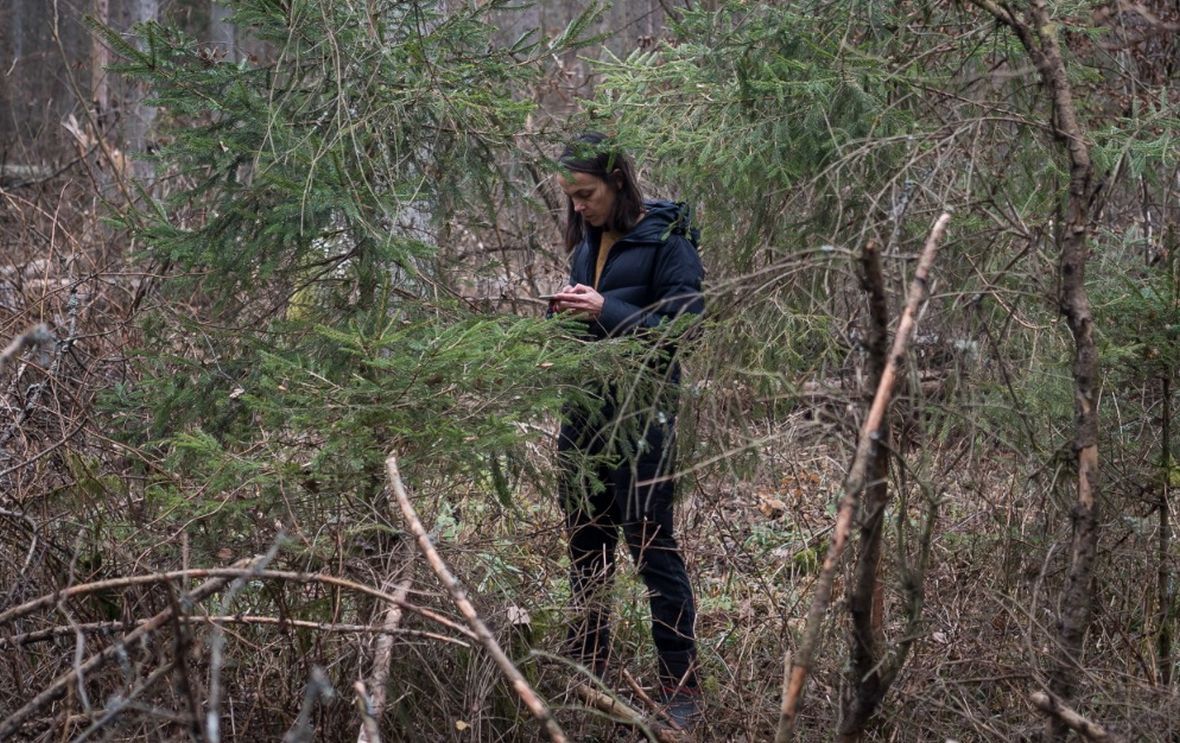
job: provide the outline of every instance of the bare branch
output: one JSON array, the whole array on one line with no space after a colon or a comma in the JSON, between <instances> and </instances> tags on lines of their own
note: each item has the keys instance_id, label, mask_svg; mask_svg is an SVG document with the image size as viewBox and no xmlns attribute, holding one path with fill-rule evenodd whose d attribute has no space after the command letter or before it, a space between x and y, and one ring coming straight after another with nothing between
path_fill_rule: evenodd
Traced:
<instances>
[{"instance_id":1,"label":"bare branch","mask_svg":"<svg viewBox=\"0 0 1180 743\"><path fill-rule=\"evenodd\" d=\"M867 469L873 449L878 447L881 423L897 382L901 363L916 321L917 311L928 290L927 277L951 216L945 211L937 220L923 248L885 369L869 412L861 428L856 452L843 488L843 494L837 515L834 535L823 564L795 662L792 666L789 659L785 662L787 678L783 691L783 700L775 739L776 743L785 743L793 737L799 699L813 660L820 632L820 626L830 600L836 569L843 554L866 479Z\"/></svg>"},{"instance_id":2,"label":"bare branch","mask_svg":"<svg viewBox=\"0 0 1180 743\"><path fill-rule=\"evenodd\" d=\"M490 654L523 702L535 716L542 721L552 741L562 743L568 740L545 703L539 698L523 676L504 652L476 612L459 581L450 571L433 545L409 499L399 474L396 457L391 454L386 461L387 471L394 497L421 550L435 573L443 584L476 637Z\"/></svg>"},{"instance_id":3,"label":"bare branch","mask_svg":"<svg viewBox=\"0 0 1180 743\"><path fill-rule=\"evenodd\" d=\"M1042 712L1048 716L1057 720L1089 741L1105 743L1120 743L1124 741L1122 737L1108 732L1098 724L1091 722L1066 705L1056 696L1045 692L1035 692L1029 697L1034 705Z\"/></svg>"},{"instance_id":4,"label":"bare branch","mask_svg":"<svg viewBox=\"0 0 1180 743\"><path fill-rule=\"evenodd\" d=\"M41 323L29 328L11 341L0 353L0 371L4 370L4 366L27 348L42 348L55 342L55 337L46 324Z\"/></svg>"},{"instance_id":5,"label":"bare branch","mask_svg":"<svg viewBox=\"0 0 1180 743\"><path fill-rule=\"evenodd\" d=\"M362 726L356 743L379 743L379 737L370 736L370 727L376 730L384 710L386 702L386 689L388 681L393 647L393 636L396 632L402 617L402 607L395 603L390 603L386 609L382 624L383 634L377 641L370 678L371 698L366 696L368 716L362 716ZM393 596L404 602L411 586L411 579L407 577L396 582L396 586L392 586L392 579L383 586L383 590L393 589Z\"/></svg>"},{"instance_id":6,"label":"bare branch","mask_svg":"<svg viewBox=\"0 0 1180 743\"><path fill-rule=\"evenodd\" d=\"M225 643L223 626L214 620L209 646L210 651L209 688L205 727L205 735L211 743L220 743L220 720L221 672L224 660L223 652ZM219 614L226 613L239 592L245 587L247 581L266 568L277 554L282 540L281 534L266 552L252 564L250 573L236 577L221 598ZM313 681L317 670L313 669Z\"/></svg>"},{"instance_id":7,"label":"bare branch","mask_svg":"<svg viewBox=\"0 0 1180 743\"><path fill-rule=\"evenodd\" d=\"M304 694L299 713L291 728L283 735L282 743L310 743L314 738L314 729L311 718L316 702L323 700L329 700L335 695L334 690L327 676L322 667L316 665L311 668L310 677L306 685Z\"/></svg>"},{"instance_id":8,"label":"bare branch","mask_svg":"<svg viewBox=\"0 0 1180 743\"><path fill-rule=\"evenodd\" d=\"M56 679L46 688L0 723L0 740L6 739L19 730L24 723L43 707L65 694L69 686L83 674L91 672L116 655L119 647L129 645L164 625L172 617L173 609L169 607L160 612L126 635L118 642L93 655ZM197 602L220 590L229 580L230 576L213 576L186 595L185 602Z\"/></svg>"},{"instance_id":9,"label":"bare branch","mask_svg":"<svg viewBox=\"0 0 1180 743\"><path fill-rule=\"evenodd\" d=\"M378 724L374 717L368 692L363 681L357 680L353 686L356 697L357 708L362 720L361 732L358 738L358 743L381 743Z\"/></svg>"},{"instance_id":10,"label":"bare branch","mask_svg":"<svg viewBox=\"0 0 1180 743\"><path fill-rule=\"evenodd\" d=\"M366 585L331 575L270 570L250 571L244 568L228 567L222 568L192 569L118 578L71 586L27 602L0 614L0 624L12 621L33 612L53 605L65 598L138 585L147 585L185 578L233 578L249 575L257 579L283 580L300 583L320 583L332 585L376 597L386 602L396 603L406 610L442 625L475 640L475 635L467 628L441 614L405 601L397 602L396 597Z\"/></svg>"},{"instance_id":11,"label":"bare branch","mask_svg":"<svg viewBox=\"0 0 1180 743\"><path fill-rule=\"evenodd\" d=\"M274 626L278 628L298 628L330 633L387 635L398 635L421 638L470 648L468 643L453 637L427 631L374 625L323 622L259 615L212 615L208 616L187 616L178 618L179 623L187 625L209 624L213 623ZM133 622L115 621L92 622L51 627L8 637L0 637L0 649L23 646L51 640L78 632L99 634L115 631L128 631L148 620L138 620Z\"/></svg>"}]
</instances>

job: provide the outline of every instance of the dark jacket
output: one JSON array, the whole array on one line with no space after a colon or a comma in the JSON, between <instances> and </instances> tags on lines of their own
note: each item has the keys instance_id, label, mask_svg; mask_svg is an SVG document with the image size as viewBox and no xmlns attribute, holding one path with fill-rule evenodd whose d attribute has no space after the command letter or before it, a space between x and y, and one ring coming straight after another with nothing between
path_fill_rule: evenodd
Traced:
<instances>
[{"instance_id":1,"label":"dark jacket","mask_svg":"<svg viewBox=\"0 0 1180 743\"><path fill-rule=\"evenodd\" d=\"M598 339L650 330L683 314L700 314L704 307L701 291L703 269L695 245L697 234L690 224L686 208L668 201L645 202L646 216L634 229L614 242L596 289L605 298L601 316L588 324L588 333ZM649 478L668 467L675 416L675 390L681 373L674 357L676 341L657 333L652 340L660 345L659 375L664 381L665 404L629 417L631 434L623 434L620 440L614 388L602 391L601 406L596 410L582 410L566 406L558 450L575 450L596 454L608 447L630 456L639 455L639 468ZM592 228L573 252L569 283L593 286L600 232ZM634 449L642 438L641 450Z\"/></svg>"},{"instance_id":2,"label":"dark jacket","mask_svg":"<svg viewBox=\"0 0 1180 743\"><path fill-rule=\"evenodd\" d=\"M590 323L589 330L597 339L655 327L665 321L687 313L702 313L703 301L700 295L703 269L692 239L696 234L689 224L687 211L682 205L666 201L650 201L645 203L647 214L643 220L613 245L599 282L598 291L604 298L603 309L598 319ZM581 243L575 248L571 260L570 284L593 286L601 231L591 228Z\"/></svg>"}]
</instances>

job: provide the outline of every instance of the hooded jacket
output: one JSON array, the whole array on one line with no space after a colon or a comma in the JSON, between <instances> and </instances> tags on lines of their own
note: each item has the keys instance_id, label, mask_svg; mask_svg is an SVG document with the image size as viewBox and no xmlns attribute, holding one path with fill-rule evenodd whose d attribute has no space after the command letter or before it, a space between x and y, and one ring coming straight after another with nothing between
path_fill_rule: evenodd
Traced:
<instances>
[{"instance_id":1,"label":"hooded jacket","mask_svg":"<svg viewBox=\"0 0 1180 743\"><path fill-rule=\"evenodd\" d=\"M602 271L597 289L605 300L599 317L588 323L588 334L597 339L647 331L685 314L700 314L704 307L701 291L703 268L695 246L698 232L690 226L688 210L682 205L666 201L645 201L646 216L633 229L614 243ZM672 403L663 413L656 409L628 417L631 425L638 427L632 435L623 435L623 448L639 455L618 472L632 471L631 480L653 479L668 467L676 406ZM593 411L567 406L558 443L559 450L577 450L596 455L613 440L619 443L615 388L603 391L602 405ZM570 284L593 286L601 230L591 228L572 254ZM656 336L655 341L661 346L661 375L673 395L681 374L675 358L675 340Z\"/></svg>"},{"instance_id":2,"label":"hooded jacket","mask_svg":"<svg viewBox=\"0 0 1180 743\"><path fill-rule=\"evenodd\" d=\"M646 215L633 229L614 243L602 272L597 290L605 300L598 318L589 324L589 331L598 339L654 328L663 322L687 313L698 314L704 310L701 292L703 268L694 244L698 234L690 225L688 211L683 205L667 201L647 201L645 205ZM570 284L593 286L601 229L590 228L572 254Z\"/></svg>"}]
</instances>

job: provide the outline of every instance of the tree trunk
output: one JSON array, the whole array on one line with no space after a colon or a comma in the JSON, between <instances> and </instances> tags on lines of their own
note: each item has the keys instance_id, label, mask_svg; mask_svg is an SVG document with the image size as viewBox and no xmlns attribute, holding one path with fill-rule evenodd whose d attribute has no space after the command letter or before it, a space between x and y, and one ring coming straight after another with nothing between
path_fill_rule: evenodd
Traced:
<instances>
[{"instance_id":1,"label":"tree trunk","mask_svg":"<svg viewBox=\"0 0 1180 743\"><path fill-rule=\"evenodd\" d=\"M1097 553L1099 500L1098 413L1099 361L1089 300L1085 282L1092 170L1089 152L1076 116L1071 89L1056 34L1058 28L1051 23L1043 1L1038 0L1031 5L1042 52L1038 66L1054 104L1054 134L1067 150L1070 164L1070 178L1065 214L1060 234L1060 310L1070 329L1076 346L1073 370L1075 389L1075 447L1077 466L1077 499L1073 514L1074 526L1070 568L1063 591L1058 625L1059 639L1050 677L1050 690L1065 701L1074 698L1085 636L1092 610L1091 578ZM1061 739L1069 729L1057 718L1049 718L1049 737Z\"/></svg>"},{"instance_id":2,"label":"tree trunk","mask_svg":"<svg viewBox=\"0 0 1180 743\"><path fill-rule=\"evenodd\" d=\"M1070 176L1063 221L1056 236L1060 245L1059 272L1059 308L1074 338L1075 431L1074 446L1077 469L1076 502L1072 512L1073 532L1070 566L1061 596L1057 627L1058 639L1049 674L1049 690L1066 703L1072 700L1078 678L1084 638L1092 610L1091 578L1097 553L1099 500L1098 411L1099 363L1089 299L1085 285L1093 169L1087 144L1080 126L1057 35L1060 26L1051 22L1044 0L1032 0L1026 20L1017 17L1013 11L990 0L972 0L1013 31L1034 62L1052 106L1051 125L1055 139L1062 144L1068 158ZM1059 718L1050 717L1046 732L1049 738L1059 740L1068 735L1068 728Z\"/></svg>"},{"instance_id":3,"label":"tree trunk","mask_svg":"<svg viewBox=\"0 0 1180 743\"><path fill-rule=\"evenodd\" d=\"M848 605L851 620L849 668L846 677L847 688L839 728L840 740L849 741L859 740L866 722L876 711L885 693L881 672L883 592L879 578L884 511L888 499L889 421L886 413L878 429L880 444L870 451L863 507L859 515L859 551L849 592ZM863 285L869 296L870 322L868 341L871 389L876 389L888 363L888 308L878 246L870 242L865 248L862 258Z\"/></svg>"},{"instance_id":4,"label":"tree trunk","mask_svg":"<svg viewBox=\"0 0 1180 743\"><path fill-rule=\"evenodd\" d=\"M110 100L107 70L110 60L109 51L98 33L91 33L91 56L90 65L91 79L90 84L95 121L104 132L110 124ZM93 9L94 18L97 23L105 25L109 23L109 0L94 0Z\"/></svg>"},{"instance_id":5,"label":"tree trunk","mask_svg":"<svg viewBox=\"0 0 1180 743\"><path fill-rule=\"evenodd\" d=\"M129 81L125 96L126 104L124 111L124 134L127 153L131 156L135 175L142 181L152 180L153 170L151 164L142 158L147 149L156 116L156 108L145 103L149 93L143 83ZM137 24L157 21L159 11L159 0L130 0L129 9L129 24L133 27ZM142 41L137 41L137 45L142 49L146 47Z\"/></svg>"}]
</instances>

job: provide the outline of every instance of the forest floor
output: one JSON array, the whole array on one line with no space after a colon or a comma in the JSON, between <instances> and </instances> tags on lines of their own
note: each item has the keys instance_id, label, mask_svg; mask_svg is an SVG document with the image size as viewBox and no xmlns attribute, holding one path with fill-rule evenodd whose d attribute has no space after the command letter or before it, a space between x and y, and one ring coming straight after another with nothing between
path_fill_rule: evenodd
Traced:
<instances>
[{"instance_id":1,"label":"forest floor","mask_svg":"<svg viewBox=\"0 0 1180 743\"><path fill-rule=\"evenodd\" d=\"M1028 474L1018 453L1001 450L984 451L964 440L945 440L925 446L912 441L903 454L910 467L937 475L938 525L931 543L920 628L904 668L886 698L871 739L895 741L1034 740L1043 728L1043 719L1027 699L1045 686L1043 671L1050 655L1055 620L1041 586L1063 568L1062 550L1049 550L1050 561L1042 562L1046 542L1063 537L1031 516L1048 510L1026 503ZM835 508L850 454L811 420L814 411L802 410L761 433L782 435L744 472L707 468L688 480L676 515L678 532L698 596L697 632L703 665L707 726L701 740L768 741L777 723L785 652L795 650L834 522ZM1170 740L1177 730L1177 696L1165 692L1156 708L1138 701L1154 692L1135 676L1151 674L1150 637L1103 626L1100 611L1095 632L1112 637L1089 662L1126 683L1124 689L1104 693L1100 671L1091 676L1090 714L1139 740ZM557 510L546 496L530 501L524 521L537 525L517 532L518 568L534 579L519 592L534 623L533 650L557 654L563 630L561 610L567 599ZM905 625L901 577L914 562L927 501L914 477L900 478L894 472L882 565L885 638L892 647ZM842 590L849 561L836 583L817 666L806 692L800 723L802 740L827 739L836 725L844 684L841 665L847 653L848 625ZM615 597L614 661L649 687L656 673L644 590L629 563L621 563ZM593 739L617 739L620 731L608 722L594 723L576 703L558 718ZM579 672L557 661L541 688L559 698ZM466 551L484 540L475 529L459 539ZM1138 549L1125 538L1106 554L1117 561L1118 550ZM616 675L613 680L623 697L636 701ZM1129 601L1120 585L1107 599Z\"/></svg>"}]
</instances>

